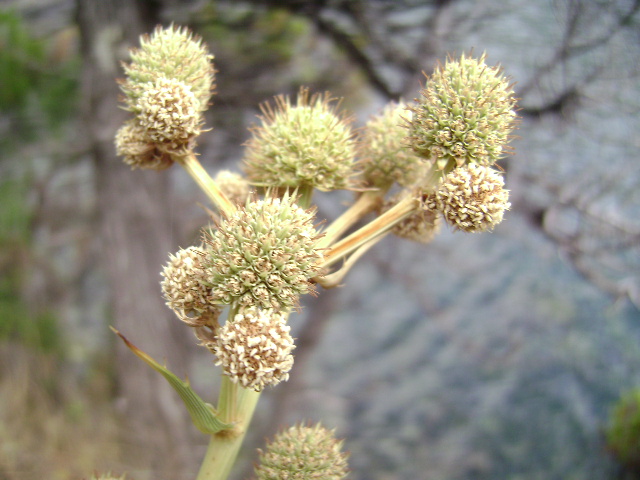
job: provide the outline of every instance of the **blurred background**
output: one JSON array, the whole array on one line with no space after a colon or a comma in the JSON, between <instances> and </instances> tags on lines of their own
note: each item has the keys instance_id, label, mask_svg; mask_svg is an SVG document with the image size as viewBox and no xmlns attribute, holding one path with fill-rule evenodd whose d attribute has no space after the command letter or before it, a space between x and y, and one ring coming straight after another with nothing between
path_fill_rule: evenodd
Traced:
<instances>
[{"instance_id":1,"label":"blurred background","mask_svg":"<svg viewBox=\"0 0 640 480\"><path fill-rule=\"evenodd\" d=\"M0 12L0 480L81 479L107 469L135 480L194 479L208 440L191 426L174 394L155 373L122 347L107 327L115 324L132 342L190 381L205 399L215 400L219 378L211 356L162 303L159 273L170 252L199 242L199 228L207 223L206 199L182 170L132 172L115 155L112 137L126 115L117 104L120 63L141 35L159 24L187 25L204 38L216 56L217 92L206 122L213 130L199 138L200 161L211 174L222 168L238 171L244 142L262 102L305 85L316 91L330 90L362 125L389 100L416 98L424 75L449 53L487 52L489 65L501 64L514 81L522 115L514 156L502 161L513 207L495 233L467 235L444 230L428 247L389 237L368 253L340 287L305 300L303 311L290 317L298 347L291 381L264 394L233 478L249 478L258 447L280 427L299 421L320 421L346 440L353 480L586 479L632 478L608 451L603 433L611 408L621 395L640 384L640 0L284 0L280 1L76 0L2 0ZM348 191L316 196L320 218L334 218L353 197Z\"/></svg>"}]
</instances>

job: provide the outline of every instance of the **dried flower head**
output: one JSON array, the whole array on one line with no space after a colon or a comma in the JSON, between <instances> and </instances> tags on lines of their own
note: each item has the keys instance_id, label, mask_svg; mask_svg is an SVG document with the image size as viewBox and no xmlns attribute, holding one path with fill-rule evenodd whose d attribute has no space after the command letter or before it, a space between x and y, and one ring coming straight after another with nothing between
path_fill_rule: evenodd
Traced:
<instances>
[{"instance_id":1,"label":"dried flower head","mask_svg":"<svg viewBox=\"0 0 640 480\"><path fill-rule=\"evenodd\" d=\"M335 438L334 433L317 424L313 426L296 425L277 434L272 441L267 444L266 451L259 450L259 464L255 469L255 474L258 480L338 480L346 478L348 471L347 459L349 454L342 452L342 441Z\"/></svg>"},{"instance_id":2,"label":"dried flower head","mask_svg":"<svg viewBox=\"0 0 640 480\"><path fill-rule=\"evenodd\" d=\"M516 123L517 116L514 110L516 103L513 90L499 68L486 66L484 53L478 60L464 55L459 60L447 59L446 63L437 67L421 92L421 96L411 108L413 116L409 129L409 141L414 151L426 159L435 161L440 169L450 170L455 167L471 163L490 165L502 157Z\"/></svg>"},{"instance_id":3,"label":"dried flower head","mask_svg":"<svg viewBox=\"0 0 640 480\"><path fill-rule=\"evenodd\" d=\"M209 101L214 89L215 70L212 64L213 57L200 38L193 35L188 29L171 26L164 29L158 26L151 36L145 35L141 37L140 47L131 51L131 63L124 65L127 78L122 85L122 89L126 97L126 102L129 109L136 112L138 108L138 101L149 86L154 84L162 77L179 81L189 86L198 101L197 111L203 111L207 109Z\"/></svg>"},{"instance_id":4,"label":"dried flower head","mask_svg":"<svg viewBox=\"0 0 640 480\"><path fill-rule=\"evenodd\" d=\"M236 301L245 306L255 305L264 308L286 309L297 306L299 295L313 291L313 285L308 281L319 272L316 265L322 254L315 248L319 235L313 225L314 211L303 209L296 204L293 197L286 195L282 198L269 198L249 202L231 217L222 221L218 229L205 236L209 246L207 266L209 277L213 285L213 294L226 304Z\"/></svg>"},{"instance_id":5,"label":"dried flower head","mask_svg":"<svg viewBox=\"0 0 640 480\"><path fill-rule=\"evenodd\" d=\"M508 190L503 189L504 183L502 176L490 167L480 165L470 164L455 169L444 178L436 191L433 202L428 206L441 212L448 224L457 229L469 232L480 232L492 229L503 220L504 211L511 207L508 201Z\"/></svg>"},{"instance_id":6,"label":"dried flower head","mask_svg":"<svg viewBox=\"0 0 640 480\"><path fill-rule=\"evenodd\" d=\"M131 166L132 169L142 169L163 170L171 166L174 162L168 153L159 150L156 145L145 139L145 131L136 120L130 120L121 127L116 134L115 141L117 155L122 156L125 163Z\"/></svg>"},{"instance_id":7,"label":"dried flower head","mask_svg":"<svg viewBox=\"0 0 640 480\"><path fill-rule=\"evenodd\" d=\"M245 170L250 181L263 186L295 187L312 187L327 191L351 187L355 154L355 144L349 120L337 113L329 95L309 95L308 89L300 89L296 105L292 105L288 97L280 96L275 99L276 105L275 109L268 103L262 105L262 126L252 128L252 138L246 143L245 162Z\"/></svg>"},{"instance_id":8,"label":"dried flower head","mask_svg":"<svg viewBox=\"0 0 640 480\"><path fill-rule=\"evenodd\" d=\"M214 342L208 346L217 357L216 365L222 366L223 372L235 383L239 383L246 388L261 391L268 385L272 386L288 379L290 370L293 364L293 356L291 352L295 347L285 318L282 314L268 310L261 310L250 308L229 320L219 329Z\"/></svg>"},{"instance_id":9,"label":"dried flower head","mask_svg":"<svg viewBox=\"0 0 640 480\"><path fill-rule=\"evenodd\" d=\"M137 103L137 121L144 132L145 138L162 150L174 152L186 146L200 133L200 126L202 122L202 116L198 109L200 103L189 86L183 82L175 79L160 77L144 90Z\"/></svg>"},{"instance_id":10,"label":"dried flower head","mask_svg":"<svg viewBox=\"0 0 640 480\"><path fill-rule=\"evenodd\" d=\"M165 279L161 282L164 297L168 306L174 311L180 320L193 327L201 327L206 326L215 327L222 308L215 303L215 298L208 283L206 273L202 265L205 254L204 250L193 246L186 249L181 249L174 255L170 254L169 261L161 274Z\"/></svg>"},{"instance_id":11,"label":"dried flower head","mask_svg":"<svg viewBox=\"0 0 640 480\"><path fill-rule=\"evenodd\" d=\"M406 145L406 124L412 115L403 102L398 103L390 102L380 114L370 119L366 124L358 137L358 151L364 178L368 184L384 190L390 188L394 182L406 187L416 183L419 178L423 176L429 165Z\"/></svg>"},{"instance_id":12,"label":"dried flower head","mask_svg":"<svg viewBox=\"0 0 640 480\"><path fill-rule=\"evenodd\" d=\"M439 231L441 226L440 215L432 210L425 208L418 211L400 222L393 227L392 233L399 237L420 243L427 244L431 242ZM401 199L406 197L407 192L401 192L401 194L394 196L383 204L382 212L386 211L398 203Z\"/></svg>"},{"instance_id":13,"label":"dried flower head","mask_svg":"<svg viewBox=\"0 0 640 480\"><path fill-rule=\"evenodd\" d=\"M232 172L228 170L219 171L214 180L220 189L231 202L237 205L244 205L249 198L250 192L250 187L248 182L244 177L237 173Z\"/></svg>"}]
</instances>

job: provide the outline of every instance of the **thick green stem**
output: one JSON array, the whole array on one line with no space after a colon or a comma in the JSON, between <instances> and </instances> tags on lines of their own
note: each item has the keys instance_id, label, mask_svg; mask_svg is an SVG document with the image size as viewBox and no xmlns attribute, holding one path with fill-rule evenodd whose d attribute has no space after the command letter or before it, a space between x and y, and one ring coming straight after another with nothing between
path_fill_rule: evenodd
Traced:
<instances>
[{"instance_id":1,"label":"thick green stem","mask_svg":"<svg viewBox=\"0 0 640 480\"><path fill-rule=\"evenodd\" d=\"M261 393L244 388L232 382L227 376L223 376L221 389L219 410L221 419L227 423L233 423L234 427L211 436L209 446L196 480L226 480L229 475L237 457Z\"/></svg>"}]
</instances>

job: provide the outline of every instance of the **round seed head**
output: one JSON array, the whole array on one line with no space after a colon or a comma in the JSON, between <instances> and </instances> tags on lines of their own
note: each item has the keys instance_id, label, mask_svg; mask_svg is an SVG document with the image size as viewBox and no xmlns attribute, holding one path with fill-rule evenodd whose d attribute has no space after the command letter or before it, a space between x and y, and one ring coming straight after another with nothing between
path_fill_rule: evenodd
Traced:
<instances>
[{"instance_id":1,"label":"round seed head","mask_svg":"<svg viewBox=\"0 0 640 480\"><path fill-rule=\"evenodd\" d=\"M215 303L215 298L208 284L205 269L201 266L206 252L196 247L190 247L179 251L174 255L170 254L169 261L161 274L164 278L161 283L163 294L167 304L176 314L180 320L193 327L211 327L215 329L222 308Z\"/></svg>"},{"instance_id":2,"label":"round seed head","mask_svg":"<svg viewBox=\"0 0 640 480\"><path fill-rule=\"evenodd\" d=\"M231 202L237 205L244 205L249 198L250 192L250 186L246 179L242 176L236 173L226 170L219 171L214 180L220 189Z\"/></svg>"},{"instance_id":3,"label":"round seed head","mask_svg":"<svg viewBox=\"0 0 640 480\"><path fill-rule=\"evenodd\" d=\"M268 104L262 105L262 126L252 128L252 137L246 144L244 167L250 181L263 186L296 187L313 187L325 191L350 188L355 154L355 144L349 120L337 113L328 94L310 96L308 90L301 88L296 105L291 105L290 98L283 96L277 97L275 109Z\"/></svg>"},{"instance_id":4,"label":"round seed head","mask_svg":"<svg viewBox=\"0 0 640 480\"><path fill-rule=\"evenodd\" d=\"M484 63L485 55L477 59L462 55L461 60L448 59L444 66L438 66L431 77L427 78L425 87L421 92L421 96L411 108L413 115L409 129L409 142L416 153L428 160L435 161L440 169L449 169L471 163L491 165L501 158L506 152L505 148L516 125L517 116L515 112L516 100L510 84L498 67L489 67Z\"/></svg>"},{"instance_id":5,"label":"round seed head","mask_svg":"<svg viewBox=\"0 0 640 480\"><path fill-rule=\"evenodd\" d=\"M144 132L145 138L163 151L173 152L188 146L191 141L199 134L202 116L198 109L199 102L189 86L178 80L161 77L147 87L138 100L137 109L137 122Z\"/></svg>"},{"instance_id":6,"label":"round seed head","mask_svg":"<svg viewBox=\"0 0 640 480\"><path fill-rule=\"evenodd\" d=\"M122 89L126 96L125 100L129 109L135 112L138 107L138 100L149 86L155 84L158 79L162 77L176 80L188 85L198 101L197 111L203 111L207 109L209 101L214 89L215 70L212 64L213 57L199 37L193 35L188 29L171 26L165 29L158 26L151 36L145 35L141 37L140 48L132 49L131 54L131 63L124 65L127 78L122 85Z\"/></svg>"},{"instance_id":7,"label":"round seed head","mask_svg":"<svg viewBox=\"0 0 640 480\"><path fill-rule=\"evenodd\" d=\"M146 139L146 133L136 120L130 120L121 127L116 134L115 143L117 155L122 156L124 163L130 165L132 169L142 169L163 170L169 167L173 164L173 160L168 153L160 151L155 144Z\"/></svg>"},{"instance_id":8,"label":"round seed head","mask_svg":"<svg viewBox=\"0 0 640 480\"><path fill-rule=\"evenodd\" d=\"M386 106L382 112L368 121L358 137L358 151L364 178L368 184L384 190L389 189L394 182L406 187L416 183L417 179L423 176L429 165L423 158L415 154L408 146L406 142L406 125L412 114L405 104L392 102Z\"/></svg>"},{"instance_id":9,"label":"round seed head","mask_svg":"<svg viewBox=\"0 0 640 480\"><path fill-rule=\"evenodd\" d=\"M229 320L219 329L214 342L208 346L217 357L216 365L221 366L224 374L228 376L234 383L238 383L246 388L261 391L268 385L272 386L288 379L290 370L293 364L293 356L291 352L295 347L284 316L271 310L261 310L250 308Z\"/></svg>"},{"instance_id":10,"label":"round seed head","mask_svg":"<svg viewBox=\"0 0 640 480\"><path fill-rule=\"evenodd\" d=\"M334 433L317 424L313 426L296 425L277 434L272 441L267 444L265 451L259 450L259 464L255 469L255 474L258 480L340 480L346 478L348 471L347 459L349 454L341 451L343 442L334 438Z\"/></svg>"},{"instance_id":11,"label":"round seed head","mask_svg":"<svg viewBox=\"0 0 640 480\"><path fill-rule=\"evenodd\" d=\"M317 263L322 254L315 248L319 235L313 225L314 211L303 209L295 204L294 198L286 194L282 199L270 198L249 202L231 217L222 221L217 230L205 235L205 240L209 246L206 266L214 295L226 304L236 301L245 306L257 306L262 308L287 309L297 306L299 295L315 291L309 279L318 274Z\"/></svg>"},{"instance_id":12,"label":"round seed head","mask_svg":"<svg viewBox=\"0 0 640 480\"><path fill-rule=\"evenodd\" d=\"M448 224L457 229L469 232L479 232L491 230L502 221L504 212L511 207L508 201L508 190L503 189L504 183L501 175L490 167L472 164L457 168L444 177L436 192L431 206L441 212Z\"/></svg>"}]
</instances>

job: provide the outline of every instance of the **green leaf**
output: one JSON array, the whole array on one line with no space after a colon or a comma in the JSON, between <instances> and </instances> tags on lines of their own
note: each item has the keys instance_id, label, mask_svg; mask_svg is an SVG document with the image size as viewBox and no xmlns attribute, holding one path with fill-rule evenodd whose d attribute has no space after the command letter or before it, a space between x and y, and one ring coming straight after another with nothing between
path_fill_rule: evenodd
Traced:
<instances>
[{"instance_id":1,"label":"green leaf","mask_svg":"<svg viewBox=\"0 0 640 480\"><path fill-rule=\"evenodd\" d=\"M221 431L232 428L233 424L228 424L223 422L217 418L217 413L212 405L203 401L193 390L190 386L188 380L183 381L165 367L157 362L147 354L139 349L126 339L119 331L112 327L110 327L112 331L120 337L131 351L137 356L144 361L165 378L182 399L188 411L195 426L201 431L206 434L212 435Z\"/></svg>"}]
</instances>

